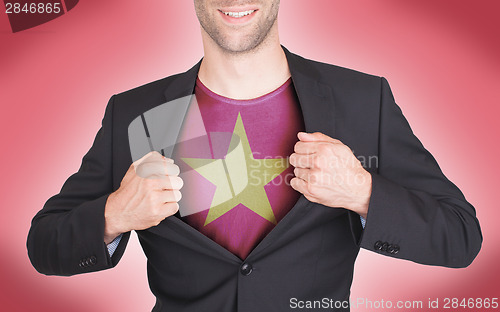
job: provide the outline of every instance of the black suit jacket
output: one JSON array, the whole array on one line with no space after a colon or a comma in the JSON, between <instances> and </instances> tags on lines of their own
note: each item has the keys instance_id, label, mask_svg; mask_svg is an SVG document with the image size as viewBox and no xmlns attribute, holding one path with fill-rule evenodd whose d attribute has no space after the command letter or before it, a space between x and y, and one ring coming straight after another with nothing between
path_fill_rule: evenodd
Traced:
<instances>
[{"instance_id":1,"label":"black suit jacket","mask_svg":"<svg viewBox=\"0 0 500 312\"><path fill-rule=\"evenodd\" d=\"M470 264L480 249L482 238L474 208L467 202L459 189L444 176L435 160L414 135L394 100L387 81L382 78L335 66L307 60L284 49L286 54L305 122L306 132L318 131L340 140L350 147L358 158L373 161L367 169L372 175L373 186L366 226L363 230L359 216L343 208L332 208L310 202L302 196L291 210L243 261L175 216L167 218L157 226L137 233L148 260L148 275L151 290L158 299L153 311L285 311L290 310L290 298L309 300L328 298L341 301L348 300L353 272L353 266L360 247L390 256L426 264L453 267L464 267ZM103 240L105 202L109 194L116 190L132 161L127 132L128 125L139 115L166 102L192 94L200 63L185 73L169 77L114 96L109 101L102 124L92 147L83 159L81 168L66 181L60 193L49 199L43 208L33 219L27 242L29 256L33 265L39 272L49 275L71 275L112 268L118 263L125 249L130 233L125 233L114 255L110 258Z\"/></svg>"}]
</instances>

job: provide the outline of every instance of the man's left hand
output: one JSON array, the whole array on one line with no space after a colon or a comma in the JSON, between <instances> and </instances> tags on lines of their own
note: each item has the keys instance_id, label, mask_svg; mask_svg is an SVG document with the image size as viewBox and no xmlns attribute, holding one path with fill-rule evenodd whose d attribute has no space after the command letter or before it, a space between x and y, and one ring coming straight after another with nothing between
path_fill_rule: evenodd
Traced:
<instances>
[{"instance_id":1,"label":"man's left hand","mask_svg":"<svg viewBox=\"0 0 500 312\"><path fill-rule=\"evenodd\" d=\"M365 170L350 148L338 140L318 132L312 133L299 132L298 137L300 141L295 144L294 152L290 157L290 164L295 167L294 171L295 177L291 181L291 186L306 197L310 201L332 207L342 207L354 211L366 219L371 193L372 183L371 174Z\"/></svg>"}]
</instances>

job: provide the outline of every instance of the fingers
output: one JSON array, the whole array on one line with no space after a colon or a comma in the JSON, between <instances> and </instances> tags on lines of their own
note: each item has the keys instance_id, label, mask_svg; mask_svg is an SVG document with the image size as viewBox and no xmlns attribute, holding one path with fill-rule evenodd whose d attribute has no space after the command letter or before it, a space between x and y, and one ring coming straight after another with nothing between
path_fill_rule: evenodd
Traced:
<instances>
[{"instance_id":1,"label":"fingers","mask_svg":"<svg viewBox=\"0 0 500 312\"><path fill-rule=\"evenodd\" d=\"M163 162L174 163L173 159L167 158L156 151L151 151L139 159L132 163L136 167L144 163L151 162Z\"/></svg>"},{"instance_id":2,"label":"fingers","mask_svg":"<svg viewBox=\"0 0 500 312\"><path fill-rule=\"evenodd\" d=\"M310 169L307 169L299 168L298 167L294 169L294 175L302 180L307 181L309 180L309 175Z\"/></svg>"},{"instance_id":3,"label":"fingers","mask_svg":"<svg viewBox=\"0 0 500 312\"><path fill-rule=\"evenodd\" d=\"M298 136L300 140L294 146L294 152L300 154L310 154L321 153L330 150L336 150L340 148L345 145L339 140L334 139L323 134L318 132L313 133L309 133L299 132Z\"/></svg>"},{"instance_id":4,"label":"fingers","mask_svg":"<svg viewBox=\"0 0 500 312\"><path fill-rule=\"evenodd\" d=\"M300 154L311 154L320 153L324 151L333 147L338 147L339 145L343 145L340 141L336 142L322 142L324 141L319 142L313 141L315 142L307 141L298 141L294 146L294 152ZM332 144L336 144L337 145L332 145Z\"/></svg>"},{"instance_id":5,"label":"fingers","mask_svg":"<svg viewBox=\"0 0 500 312\"><path fill-rule=\"evenodd\" d=\"M306 155L302 154L293 153L289 158L289 161L291 165L297 168L311 168L315 167L317 161L317 157L313 154Z\"/></svg>"},{"instance_id":6,"label":"fingers","mask_svg":"<svg viewBox=\"0 0 500 312\"><path fill-rule=\"evenodd\" d=\"M167 217L176 214L179 209L179 204L176 202L168 202L163 205L165 210L166 214Z\"/></svg>"},{"instance_id":7,"label":"fingers","mask_svg":"<svg viewBox=\"0 0 500 312\"><path fill-rule=\"evenodd\" d=\"M170 191L165 191L161 192L160 197L160 202L165 203L173 202L177 202L181 200L182 196L181 192L178 190L168 190Z\"/></svg>"},{"instance_id":8,"label":"fingers","mask_svg":"<svg viewBox=\"0 0 500 312\"><path fill-rule=\"evenodd\" d=\"M180 177L176 176L170 176L163 179L162 180L161 189L159 190L179 190L181 189L183 185L183 181Z\"/></svg>"},{"instance_id":9,"label":"fingers","mask_svg":"<svg viewBox=\"0 0 500 312\"><path fill-rule=\"evenodd\" d=\"M155 191L161 191L159 192L165 191L180 190L183 186L183 181L181 177L175 176L163 176L165 177L154 179L145 179L138 181L144 185L144 189L147 189Z\"/></svg>"},{"instance_id":10,"label":"fingers","mask_svg":"<svg viewBox=\"0 0 500 312\"><path fill-rule=\"evenodd\" d=\"M316 185L321 184L321 181L323 181L323 176L320 171L313 169L295 168L294 171L294 175L300 179L310 184L311 185Z\"/></svg>"},{"instance_id":11,"label":"fingers","mask_svg":"<svg viewBox=\"0 0 500 312\"><path fill-rule=\"evenodd\" d=\"M290 184L292 188L301 193L305 193L303 192L307 190L307 183L303 180L299 178L295 177L290 180Z\"/></svg>"},{"instance_id":12,"label":"fingers","mask_svg":"<svg viewBox=\"0 0 500 312\"><path fill-rule=\"evenodd\" d=\"M146 155L144 155L148 157L144 157L137 161L137 162L141 161L140 165L141 164L155 162L164 162L173 163L175 162L171 159L167 158L156 151L152 151Z\"/></svg>"},{"instance_id":13,"label":"fingers","mask_svg":"<svg viewBox=\"0 0 500 312\"><path fill-rule=\"evenodd\" d=\"M136 174L143 178L157 178L167 176L179 176L180 170L178 166L171 162L167 162L166 158L158 161L143 161L140 165L136 167Z\"/></svg>"},{"instance_id":14,"label":"fingers","mask_svg":"<svg viewBox=\"0 0 500 312\"><path fill-rule=\"evenodd\" d=\"M317 144L316 142L312 142L298 141L294 146L294 152L300 154L312 154L317 152Z\"/></svg>"},{"instance_id":15,"label":"fingers","mask_svg":"<svg viewBox=\"0 0 500 312\"><path fill-rule=\"evenodd\" d=\"M301 193L309 200L315 202L318 200L310 193L308 186L308 183L300 178L295 177L291 179L290 184L292 188Z\"/></svg>"},{"instance_id":16,"label":"fingers","mask_svg":"<svg viewBox=\"0 0 500 312\"><path fill-rule=\"evenodd\" d=\"M146 154L142 157L134 162L132 163L136 166L138 166L146 160L152 158L150 159L158 158L158 154L161 158L162 157L159 153L155 151L152 151Z\"/></svg>"},{"instance_id":17,"label":"fingers","mask_svg":"<svg viewBox=\"0 0 500 312\"><path fill-rule=\"evenodd\" d=\"M342 143L341 141L330 137L324 134L319 132L309 133L303 132L299 132L298 135L299 140L306 142L323 142L338 143Z\"/></svg>"}]
</instances>

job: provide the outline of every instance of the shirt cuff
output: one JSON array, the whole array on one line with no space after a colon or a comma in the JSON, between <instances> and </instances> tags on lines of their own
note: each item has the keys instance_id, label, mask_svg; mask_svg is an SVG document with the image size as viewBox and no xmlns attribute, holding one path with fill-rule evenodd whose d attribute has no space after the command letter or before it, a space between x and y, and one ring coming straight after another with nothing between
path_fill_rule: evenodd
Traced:
<instances>
[{"instance_id":1,"label":"shirt cuff","mask_svg":"<svg viewBox=\"0 0 500 312\"><path fill-rule=\"evenodd\" d=\"M364 230L366 224L366 220L362 217L360 216L361 223Z\"/></svg>"},{"instance_id":2,"label":"shirt cuff","mask_svg":"<svg viewBox=\"0 0 500 312\"><path fill-rule=\"evenodd\" d=\"M107 244L108 254L109 252L110 257L112 257L115 251L118 246L123 234L121 234L115 238L111 243Z\"/></svg>"}]
</instances>

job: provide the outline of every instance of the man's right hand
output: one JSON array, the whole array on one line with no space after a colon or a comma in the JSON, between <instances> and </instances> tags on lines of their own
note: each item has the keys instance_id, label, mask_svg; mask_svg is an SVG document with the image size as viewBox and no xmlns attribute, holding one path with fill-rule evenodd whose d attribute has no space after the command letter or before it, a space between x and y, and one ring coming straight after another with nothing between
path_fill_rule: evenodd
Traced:
<instances>
[{"instance_id":1,"label":"man's right hand","mask_svg":"<svg viewBox=\"0 0 500 312\"><path fill-rule=\"evenodd\" d=\"M157 152L151 152L132 164L122 180L119 188L108 197L105 208L105 221L104 242L108 244L121 234L133 230L143 230L158 225L161 221L177 212L179 208L178 202L181 198L180 188L182 187L183 183L182 179L178 176L180 171L178 166L174 164L173 160L167 158L161 155Z\"/></svg>"}]
</instances>

